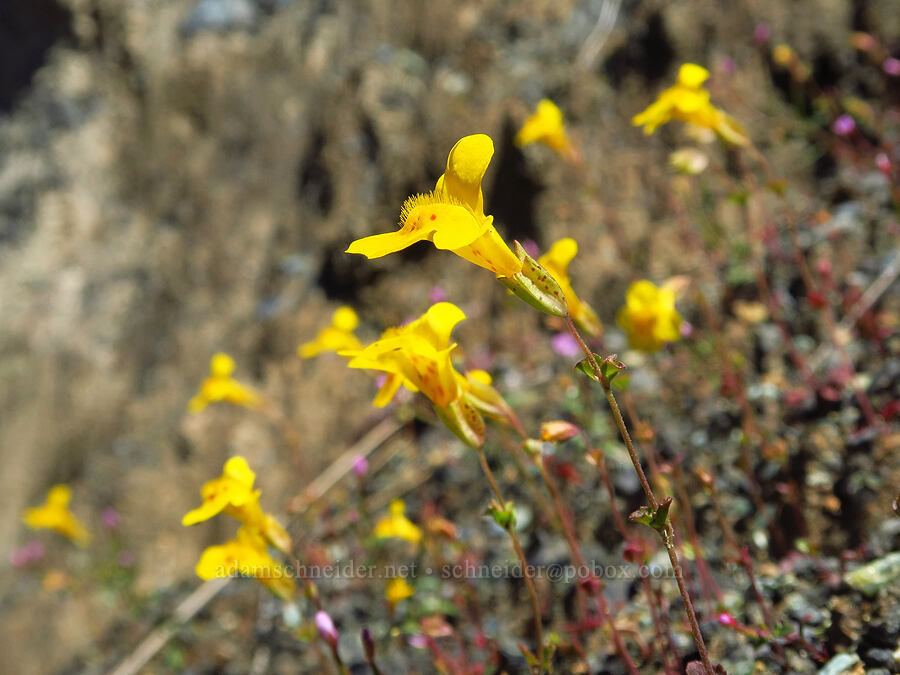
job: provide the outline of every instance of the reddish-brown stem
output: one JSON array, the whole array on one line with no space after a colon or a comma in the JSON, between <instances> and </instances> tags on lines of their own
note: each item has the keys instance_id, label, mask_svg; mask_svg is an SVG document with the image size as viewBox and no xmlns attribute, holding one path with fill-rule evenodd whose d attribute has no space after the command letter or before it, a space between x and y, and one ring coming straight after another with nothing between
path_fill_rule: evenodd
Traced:
<instances>
[{"instance_id":1,"label":"reddish-brown stem","mask_svg":"<svg viewBox=\"0 0 900 675\"><path fill-rule=\"evenodd\" d=\"M717 601L721 601L721 591L713 578L705 559L696 527L688 494L686 489L683 472L680 463L676 462L674 466L673 479L677 495L683 506L680 510L683 514L691 545L694 549L695 557L700 576L703 581L703 587L711 589Z\"/></svg>"},{"instance_id":2,"label":"reddish-brown stem","mask_svg":"<svg viewBox=\"0 0 900 675\"><path fill-rule=\"evenodd\" d=\"M601 385L618 428L651 509L656 513L659 504L647 479L614 395L608 378L603 373L593 353L584 341L573 322L571 316L567 314L566 319L570 331L585 354ZM675 548L673 527L667 520L666 525L661 529L660 534L666 549L676 580L694 640L707 675L715 675L693 606L691 599L684 581L683 574Z\"/></svg>"},{"instance_id":3,"label":"reddish-brown stem","mask_svg":"<svg viewBox=\"0 0 900 675\"><path fill-rule=\"evenodd\" d=\"M675 653L672 647L671 634L663 631L660 614L660 609L653 594L652 588L646 575L641 575L643 589L645 593L656 633L657 640L660 644L661 658L666 675L671 675L678 671L670 666L669 655ZM593 458L597 467L601 474L601 478L607 491L616 527L625 542L630 541L624 520L616 507L615 498L615 491L606 467L605 456L601 453L595 453L585 432L580 430L588 454Z\"/></svg>"},{"instance_id":4,"label":"reddish-brown stem","mask_svg":"<svg viewBox=\"0 0 900 675\"><path fill-rule=\"evenodd\" d=\"M528 563L513 525L505 528L508 533L515 552L521 566L524 582L530 599L533 615L538 664L536 673L544 673L544 654L543 631L540 607L536 588L534 583L533 572ZM482 469L501 508L505 507L506 502L490 468L483 450L479 448L477 452Z\"/></svg>"},{"instance_id":5,"label":"reddish-brown stem","mask_svg":"<svg viewBox=\"0 0 900 675\"><path fill-rule=\"evenodd\" d=\"M551 495L555 511L568 546L572 560L580 570L588 570L589 568L582 553L573 529L571 520L563 504L559 490L552 478L548 473L541 457L537 457L536 462L546 486ZM603 591L603 585L602 580L592 578L587 581L598 604L601 618L609 625L614 644L628 671L634 675L637 675L638 671L626 648L609 610ZM580 584L583 580L578 578L579 589L584 587Z\"/></svg>"},{"instance_id":6,"label":"reddish-brown stem","mask_svg":"<svg viewBox=\"0 0 900 675\"><path fill-rule=\"evenodd\" d=\"M758 586L747 546L739 546L722 509L718 492L713 479L710 483L710 491L714 509L721 528L729 545L736 553L747 576L756 600L763 615L766 629L771 630L774 626L774 621L768 606Z\"/></svg>"}]
</instances>

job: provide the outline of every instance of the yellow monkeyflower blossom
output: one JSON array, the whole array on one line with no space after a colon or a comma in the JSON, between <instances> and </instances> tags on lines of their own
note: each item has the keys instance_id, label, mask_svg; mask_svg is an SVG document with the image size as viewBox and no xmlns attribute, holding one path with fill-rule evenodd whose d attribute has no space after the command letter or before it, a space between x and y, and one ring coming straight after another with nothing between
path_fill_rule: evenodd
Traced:
<instances>
[{"instance_id":1,"label":"yellow monkeyflower blossom","mask_svg":"<svg viewBox=\"0 0 900 675\"><path fill-rule=\"evenodd\" d=\"M203 409L210 403L223 401L250 408L258 407L261 402L260 394L254 389L235 380L232 376L235 369L235 363L231 356L224 353L217 353L212 358L210 364L210 376L204 380L198 392L190 401L188 406L189 412L197 412Z\"/></svg>"},{"instance_id":2,"label":"yellow monkeyflower blossom","mask_svg":"<svg viewBox=\"0 0 900 675\"><path fill-rule=\"evenodd\" d=\"M185 514L182 520L183 526L189 526L209 519L222 512L235 518L250 528L257 530L274 546L286 554L290 554L291 544L290 536L273 516L262 511L259 502L261 490L253 490L256 475L243 457L235 456L226 461L221 476L205 483L202 488L203 505Z\"/></svg>"},{"instance_id":3,"label":"yellow monkeyflower blossom","mask_svg":"<svg viewBox=\"0 0 900 675\"><path fill-rule=\"evenodd\" d=\"M438 180L433 192L411 196L403 206L400 218L401 230L367 237L352 242L346 252L364 255L371 260L406 248L419 241L429 240L439 249L448 250L475 264L490 270L499 277L517 275L522 269L522 262L509 248L493 226L493 217L483 213L482 181L494 151L493 141L486 134L475 134L460 139L450 151L445 172Z\"/></svg>"},{"instance_id":4,"label":"yellow monkeyflower blossom","mask_svg":"<svg viewBox=\"0 0 900 675\"><path fill-rule=\"evenodd\" d=\"M395 606L401 601L414 595L414 588L402 577L396 577L388 581L385 592L385 596L391 607Z\"/></svg>"},{"instance_id":5,"label":"yellow monkeyflower blossom","mask_svg":"<svg viewBox=\"0 0 900 675\"><path fill-rule=\"evenodd\" d=\"M360 322L356 313L350 306L342 306L334 311L330 325L320 330L315 339L300 346L298 350L299 356L304 359L313 357L324 352L338 352L342 350L359 349L361 345L354 332Z\"/></svg>"},{"instance_id":6,"label":"yellow monkeyflower blossom","mask_svg":"<svg viewBox=\"0 0 900 675\"><path fill-rule=\"evenodd\" d=\"M645 351L658 351L665 343L679 340L682 318L675 308L676 296L676 289L668 283L659 288L648 280L641 280L631 284L626 293L626 304L620 310L617 316L617 323L625 332L632 348Z\"/></svg>"},{"instance_id":7,"label":"yellow monkeyflower blossom","mask_svg":"<svg viewBox=\"0 0 900 675\"><path fill-rule=\"evenodd\" d=\"M390 503L388 515L378 521L374 529L375 538L398 538L416 544L422 539L422 531L416 525L405 516L405 503L397 498Z\"/></svg>"},{"instance_id":8,"label":"yellow monkeyflower blossom","mask_svg":"<svg viewBox=\"0 0 900 675\"><path fill-rule=\"evenodd\" d=\"M235 538L221 545L212 546L205 549L195 569L198 576L205 580L238 575L255 578L281 598L288 599L295 593L295 584L287 569L274 560L268 552L265 539L255 530L243 525L238 531Z\"/></svg>"},{"instance_id":9,"label":"yellow monkeyflower blossom","mask_svg":"<svg viewBox=\"0 0 900 675\"><path fill-rule=\"evenodd\" d=\"M90 533L68 508L72 495L71 490L67 485L59 484L51 487L47 494L44 504L27 509L23 516L23 521L30 529L50 529L64 536L79 545L84 546L90 541Z\"/></svg>"},{"instance_id":10,"label":"yellow monkeyflower blossom","mask_svg":"<svg viewBox=\"0 0 900 675\"><path fill-rule=\"evenodd\" d=\"M642 112L632 118L632 125L643 126L645 134L651 134L660 126L675 119L713 130L722 138L733 145L744 146L749 145L749 140L737 121L711 104L709 92L702 87L710 75L708 70L696 64L687 63L680 66L676 84L663 91L658 97L656 101Z\"/></svg>"},{"instance_id":11,"label":"yellow monkeyflower blossom","mask_svg":"<svg viewBox=\"0 0 900 675\"><path fill-rule=\"evenodd\" d=\"M542 142L564 157L572 157L573 149L567 134L563 114L559 107L548 99L544 99L539 102L535 111L524 123L515 137L515 142L519 147L533 143Z\"/></svg>"},{"instance_id":12,"label":"yellow monkeyflower blossom","mask_svg":"<svg viewBox=\"0 0 900 675\"><path fill-rule=\"evenodd\" d=\"M351 358L348 366L352 368L379 370L388 374L373 403L378 407L387 405L401 385L413 392L420 391L431 400L438 415L451 431L471 447L480 447L484 439L484 421L466 393L469 389L465 378L457 372L453 366L450 355L457 345L450 342L450 334L455 325L465 318L465 314L452 303L442 302L434 305L421 317L403 327L387 329L379 340L360 350L346 350L338 353Z\"/></svg>"},{"instance_id":13,"label":"yellow monkeyflower blossom","mask_svg":"<svg viewBox=\"0 0 900 675\"><path fill-rule=\"evenodd\" d=\"M340 354L351 358L348 367L353 368L380 370L388 373L388 377L375 399L374 406L382 407L388 404L401 384L413 392L421 391L437 406L446 406L459 398L460 392L456 372L451 363L450 354L457 344L450 344L450 333L457 323L465 319L465 313L450 302L441 302L432 306L424 315L404 326L386 330L379 340L360 350L342 350Z\"/></svg>"},{"instance_id":14,"label":"yellow monkeyflower blossom","mask_svg":"<svg viewBox=\"0 0 900 675\"><path fill-rule=\"evenodd\" d=\"M602 326L595 312L589 305L578 298L573 289L567 272L569 264L578 252L577 242L571 238L564 238L555 242L546 253L538 258L538 263L550 272L564 292L568 309L573 321L582 329L590 335L596 337L602 332Z\"/></svg>"}]
</instances>

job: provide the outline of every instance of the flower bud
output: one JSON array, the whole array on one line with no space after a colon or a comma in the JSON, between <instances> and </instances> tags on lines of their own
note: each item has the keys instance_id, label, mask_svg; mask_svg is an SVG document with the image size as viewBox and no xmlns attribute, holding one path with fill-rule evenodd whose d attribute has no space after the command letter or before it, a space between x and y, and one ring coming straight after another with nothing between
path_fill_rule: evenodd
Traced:
<instances>
[{"instance_id":1,"label":"flower bud","mask_svg":"<svg viewBox=\"0 0 900 675\"><path fill-rule=\"evenodd\" d=\"M336 628L330 615L324 611L320 610L315 614L315 624L318 631L323 640L333 648L336 648L339 636Z\"/></svg>"},{"instance_id":2,"label":"flower bud","mask_svg":"<svg viewBox=\"0 0 900 675\"><path fill-rule=\"evenodd\" d=\"M562 420L555 420L546 422L541 425L541 441L558 443L563 442L572 438L580 432L579 428L575 425Z\"/></svg>"}]
</instances>

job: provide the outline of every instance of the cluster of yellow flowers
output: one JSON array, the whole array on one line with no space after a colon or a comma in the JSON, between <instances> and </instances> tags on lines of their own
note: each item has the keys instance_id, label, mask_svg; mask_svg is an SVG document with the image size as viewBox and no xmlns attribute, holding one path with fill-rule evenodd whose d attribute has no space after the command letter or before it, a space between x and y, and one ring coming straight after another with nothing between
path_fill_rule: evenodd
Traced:
<instances>
[{"instance_id":1,"label":"cluster of yellow flowers","mask_svg":"<svg viewBox=\"0 0 900 675\"><path fill-rule=\"evenodd\" d=\"M268 545L272 546L285 554L290 554L291 540L283 526L271 515L263 511L259 502L261 491L253 489L256 476L243 457L235 456L226 461L221 476L205 483L202 488L203 505L185 514L181 522L186 527L209 519L220 513L228 514L243 523L235 538L221 545L211 546L204 551L196 567L196 573L205 580L238 574L256 578L280 597L289 598L294 594L295 586L293 579L281 565L269 554Z\"/></svg>"}]
</instances>

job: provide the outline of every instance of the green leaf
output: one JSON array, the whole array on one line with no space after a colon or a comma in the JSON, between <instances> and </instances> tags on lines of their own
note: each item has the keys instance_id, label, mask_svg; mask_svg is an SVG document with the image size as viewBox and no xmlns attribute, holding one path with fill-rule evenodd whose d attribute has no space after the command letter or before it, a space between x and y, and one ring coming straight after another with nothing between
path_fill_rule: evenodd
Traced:
<instances>
[{"instance_id":1,"label":"green leaf","mask_svg":"<svg viewBox=\"0 0 900 675\"><path fill-rule=\"evenodd\" d=\"M508 531L515 528L516 520L513 502L507 502L502 508L497 501L493 501L485 511L485 515L491 516L500 528Z\"/></svg>"},{"instance_id":2,"label":"green leaf","mask_svg":"<svg viewBox=\"0 0 900 675\"><path fill-rule=\"evenodd\" d=\"M647 506L642 506L628 517L630 521L646 525L660 532L664 530L668 522L669 511L673 501L673 497L668 497L658 505L656 511Z\"/></svg>"},{"instance_id":3,"label":"green leaf","mask_svg":"<svg viewBox=\"0 0 900 675\"><path fill-rule=\"evenodd\" d=\"M603 358L596 354L593 354L594 359L598 364L604 377L610 382L622 371L626 368L625 364L618 360L616 353ZM600 383L601 379L597 375L590 360L587 357L576 364L575 370L584 374Z\"/></svg>"}]
</instances>

